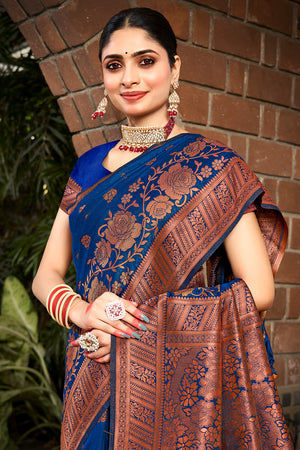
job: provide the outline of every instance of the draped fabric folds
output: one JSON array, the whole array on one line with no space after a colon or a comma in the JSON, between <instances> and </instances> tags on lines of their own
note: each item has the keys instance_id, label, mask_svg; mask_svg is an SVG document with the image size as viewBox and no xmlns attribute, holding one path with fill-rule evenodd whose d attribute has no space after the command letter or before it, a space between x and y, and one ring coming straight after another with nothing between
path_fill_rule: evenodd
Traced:
<instances>
[{"instance_id":1,"label":"draped fabric folds","mask_svg":"<svg viewBox=\"0 0 300 450\"><path fill-rule=\"evenodd\" d=\"M274 274L278 268L286 242L286 226L279 211L255 175L239 156L222 144L194 134L182 134L150 149L112 174L104 169L101 162L113 144L98 147L80 158L70 178L61 207L70 214L74 261L77 274L77 290L86 301L91 302L105 291L111 291L124 298L134 300L150 319L147 332L141 332L141 339L112 339L111 364L98 364L85 358L81 349L67 348L62 435L62 449L243 449L291 449L292 445L279 401L261 330L261 320L244 280L233 280L222 243L250 206L254 204ZM82 330L72 329L68 339L75 339Z\"/></svg>"}]
</instances>

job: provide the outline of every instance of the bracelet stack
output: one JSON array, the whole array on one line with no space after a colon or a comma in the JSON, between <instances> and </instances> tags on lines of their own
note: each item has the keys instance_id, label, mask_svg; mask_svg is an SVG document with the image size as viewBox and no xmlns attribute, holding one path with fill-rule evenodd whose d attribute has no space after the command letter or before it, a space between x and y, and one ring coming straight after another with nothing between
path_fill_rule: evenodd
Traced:
<instances>
[{"instance_id":1,"label":"bracelet stack","mask_svg":"<svg viewBox=\"0 0 300 450\"><path fill-rule=\"evenodd\" d=\"M68 317L70 309L72 304L76 298L81 298L81 296L73 291L72 288L65 284L61 284L54 287L49 293L46 302L46 307L48 312L54 320L62 326L68 328L72 328L68 321Z\"/></svg>"}]
</instances>

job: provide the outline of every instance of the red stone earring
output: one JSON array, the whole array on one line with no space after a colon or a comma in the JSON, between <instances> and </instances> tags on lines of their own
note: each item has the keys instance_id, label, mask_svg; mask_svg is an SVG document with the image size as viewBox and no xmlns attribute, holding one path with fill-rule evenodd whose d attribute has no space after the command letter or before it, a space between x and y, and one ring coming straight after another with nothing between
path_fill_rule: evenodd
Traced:
<instances>
[{"instance_id":1,"label":"red stone earring","mask_svg":"<svg viewBox=\"0 0 300 450\"><path fill-rule=\"evenodd\" d=\"M179 84L176 80L173 85L172 88L172 92L170 93L168 101L169 101L169 105L168 110L167 108L170 117L176 116L177 115L177 111L180 101L179 95L177 94L176 90L179 86Z\"/></svg>"},{"instance_id":2,"label":"red stone earring","mask_svg":"<svg viewBox=\"0 0 300 450\"><path fill-rule=\"evenodd\" d=\"M104 96L102 100L100 102L96 110L92 115L92 119L95 119L100 116L101 118L105 114L107 105L108 105L108 101L106 89L104 89Z\"/></svg>"}]
</instances>

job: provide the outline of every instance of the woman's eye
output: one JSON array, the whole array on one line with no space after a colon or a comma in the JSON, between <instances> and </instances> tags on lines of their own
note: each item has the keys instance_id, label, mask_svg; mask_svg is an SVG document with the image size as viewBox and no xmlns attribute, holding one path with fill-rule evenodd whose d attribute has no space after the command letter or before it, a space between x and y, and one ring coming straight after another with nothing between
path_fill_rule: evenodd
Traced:
<instances>
[{"instance_id":1,"label":"woman's eye","mask_svg":"<svg viewBox=\"0 0 300 450\"><path fill-rule=\"evenodd\" d=\"M120 63L116 62L110 62L112 63L108 63L106 66L107 69L110 70L115 70L120 68L121 67Z\"/></svg>"},{"instance_id":2,"label":"woman's eye","mask_svg":"<svg viewBox=\"0 0 300 450\"><path fill-rule=\"evenodd\" d=\"M154 64L154 60L151 58L145 58L141 61L141 65L149 65Z\"/></svg>"}]
</instances>

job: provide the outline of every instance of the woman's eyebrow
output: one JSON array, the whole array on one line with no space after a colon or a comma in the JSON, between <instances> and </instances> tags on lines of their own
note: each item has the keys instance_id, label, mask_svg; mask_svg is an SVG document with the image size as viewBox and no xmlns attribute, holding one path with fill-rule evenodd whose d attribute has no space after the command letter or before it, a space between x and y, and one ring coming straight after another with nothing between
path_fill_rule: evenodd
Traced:
<instances>
[{"instance_id":1,"label":"woman's eyebrow","mask_svg":"<svg viewBox=\"0 0 300 450\"><path fill-rule=\"evenodd\" d=\"M153 53L158 54L157 52L151 49L144 49L146 50L141 50L133 53L132 56L134 57L149 53ZM107 59L123 59L123 55L121 54L112 54L105 56L106 57L102 60L104 61Z\"/></svg>"}]
</instances>

